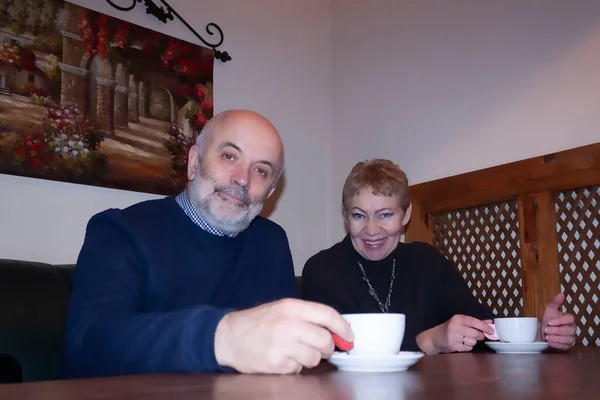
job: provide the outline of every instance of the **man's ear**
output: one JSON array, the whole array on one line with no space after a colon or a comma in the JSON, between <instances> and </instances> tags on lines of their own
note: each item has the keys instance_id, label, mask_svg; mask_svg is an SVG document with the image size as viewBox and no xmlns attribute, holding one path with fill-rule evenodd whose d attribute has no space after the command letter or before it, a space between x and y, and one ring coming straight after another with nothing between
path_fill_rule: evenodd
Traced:
<instances>
[{"instance_id":1,"label":"man's ear","mask_svg":"<svg viewBox=\"0 0 600 400\"><path fill-rule=\"evenodd\" d=\"M196 145L193 145L190 149L188 155L187 176L189 181L193 181L195 177L198 168L199 158L199 154L198 149Z\"/></svg>"},{"instance_id":2,"label":"man's ear","mask_svg":"<svg viewBox=\"0 0 600 400\"><path fill-rule=\"evenodd\" d=\"M402 223L403 226L405 226L409 223L412 213L412 202L410 202L408 207L406 210Z\"/></svg>"}]
</instances>

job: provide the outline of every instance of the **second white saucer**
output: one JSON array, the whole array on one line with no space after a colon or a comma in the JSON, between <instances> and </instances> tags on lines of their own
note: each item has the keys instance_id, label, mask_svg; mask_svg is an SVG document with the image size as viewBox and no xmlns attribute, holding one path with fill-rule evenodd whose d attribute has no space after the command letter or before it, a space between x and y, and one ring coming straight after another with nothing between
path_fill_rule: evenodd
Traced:
<instances>
[{"instance_id":1,"label":"second white saucer","mask_svg":"<svg viewBox=\"0 0 600 400\"><path fill-rule=\"evenodd\" d=\"M492 349L499 353L522 354L537 354L548 348L548 342L518 343L512 343L493 341L486 341L485 344Z\"/></svg>"}]
</instances>

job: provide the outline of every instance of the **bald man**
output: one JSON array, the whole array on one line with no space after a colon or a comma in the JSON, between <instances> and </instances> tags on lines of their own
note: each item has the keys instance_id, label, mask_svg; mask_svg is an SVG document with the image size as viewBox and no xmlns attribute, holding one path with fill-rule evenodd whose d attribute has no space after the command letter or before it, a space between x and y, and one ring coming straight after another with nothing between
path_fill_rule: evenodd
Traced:
<instances>
[{"instance_id":1,"label":"bald man","mask_svg":"<svg viewBox=\"0 0 600 400\"><path fill-rule=\"evenodd\" d=\"M286 234L280 226L258 215L266 199L272 195L284 167L284 150L278 132L268 120L261 115L246 109L219 113L207 123L189 153L187 189L177 196L139 203L123 210L111 209L95 215L88 223L85 240L78 259L68 311L65 377L90 377L146 373L236 371L248 373L295 373L306 367L312 367L333 353L332 331L347 340L353 340L351 329L339 314L329 307L298 300L289 245Z\"/></svg>"}]
</instances>

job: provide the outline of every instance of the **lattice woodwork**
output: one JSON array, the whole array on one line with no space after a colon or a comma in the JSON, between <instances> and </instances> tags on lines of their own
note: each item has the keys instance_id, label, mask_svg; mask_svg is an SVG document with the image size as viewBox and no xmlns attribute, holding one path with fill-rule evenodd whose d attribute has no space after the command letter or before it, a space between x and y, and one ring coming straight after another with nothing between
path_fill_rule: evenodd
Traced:
<instances>
[{"instance_id":1,"label":"lattice woodwork","mask_svg":"<svg viewBox=\"0 0 600 400\"><path fill-rule=\"evenodd\" d=\"M520 257L519 230L517 200L439 213L432 215L433 237L433 245L452 262L480 303L485 304L498 316L518 316L523 314L523 288Z\"/></svg>"},{"instance_id":2,"label":"lattice woodwork","mask_svg":"<svg viewBox=\"0 0 600 400\"><path fill-rule=\"evenodd\" d=\"M600 345L600 214L600 185L555 193L555 207L557 215L557 225L559 260L559 270L561 277L561 289L565 295L566 300L563 309L576 315L578 319L577 327L578 343L585 345Z\"/></svg>"}]
</instances>

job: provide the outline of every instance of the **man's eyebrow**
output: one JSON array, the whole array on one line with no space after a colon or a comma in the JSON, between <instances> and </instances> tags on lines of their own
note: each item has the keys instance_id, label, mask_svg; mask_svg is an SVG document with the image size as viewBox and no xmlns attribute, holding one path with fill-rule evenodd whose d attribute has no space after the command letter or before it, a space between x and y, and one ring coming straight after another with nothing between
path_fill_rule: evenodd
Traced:
<instances>
[{"instance_id":1,"label":"man's eyebrow","mask_svg":"<svg viewBox=\"0 0 600 400\"><path fill-rule=\"evenodd\" d=\"M221 149L227 147L232 147L237 150L237 151L242 152L241 148L239 146L232 142L228 141L226 141L219 146Z\"/></svg>"},{"instance_id":2,"label":"man's eyebrow","mask_svg":"<svg viewBox=\"0 0 600 400\"><path fill-rule=\"evenodd\" d=\"M265 160L261 160L257 161L257 163L264 164L268 166L272 169L273 169L273 165L272 162Z\"/></svg>"},{"instance_id":3,"label":"man's eyebrow","mask_svg":"<svg viewBox=\"0 0 600 400\"><path fill-rule=\"evenodd\" d=\"M231 147L238 151L238 152L243 153L242 149L237 145L231 141L227 141L222 143L219 147L222 149L227 147ZM273 162L266 160L259 160L255 163L258 163L263 164L268 166L272 169L274 169L273 164Z\"/></svg>"}]
</instances>

